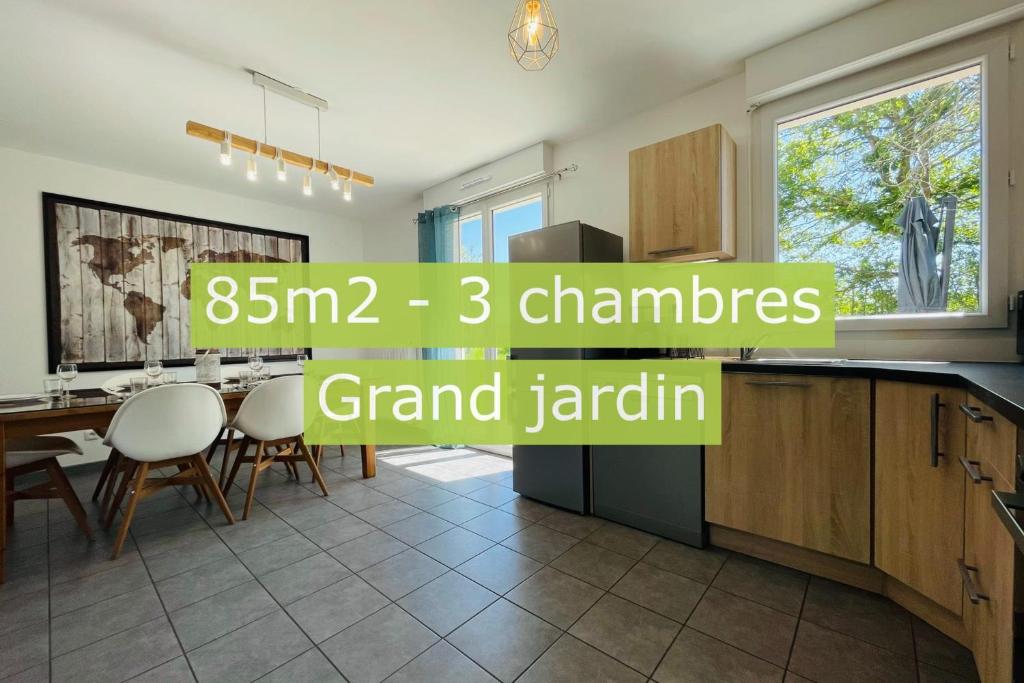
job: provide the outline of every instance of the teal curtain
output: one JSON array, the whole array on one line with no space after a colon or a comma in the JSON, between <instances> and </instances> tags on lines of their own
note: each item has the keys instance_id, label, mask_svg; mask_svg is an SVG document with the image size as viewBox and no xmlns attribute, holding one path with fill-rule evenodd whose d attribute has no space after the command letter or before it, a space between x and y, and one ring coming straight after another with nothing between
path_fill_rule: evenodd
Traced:
<instances>
[{"instance_id":1,"label":"teal curtain","mask_svg":"<svg viewBox=\"0 0 1024 683\"><path fill-rule=\"evenodd\" d=\"M417 218L418 226L419 259L420 263L446 263L455 261L455 243L456 225L459 215L458 207L447 205L420 213ZM423 358L430 360L449 360L455 358L455 350L450 348L423 348Z\"/></svg>"}]
</instances>

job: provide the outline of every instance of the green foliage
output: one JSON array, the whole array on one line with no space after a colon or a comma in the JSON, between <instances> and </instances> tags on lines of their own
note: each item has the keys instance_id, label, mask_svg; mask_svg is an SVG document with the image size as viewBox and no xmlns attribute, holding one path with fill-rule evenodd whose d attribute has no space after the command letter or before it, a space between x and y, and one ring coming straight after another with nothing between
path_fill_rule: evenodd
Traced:
<instances>
[{"instance_id":1,"label":"green foliage","mask_svg":"<svg viewBox=\"0 0 1024 683\"><path fill-rule=\"evenodd\" d=\"M934 208L947 193L958 198L948 311L979 311L981 238L981 73L975 66L955 79L875 97L779 128L777 156L778 249L781 262L829 261L837 266L837 315L866 315L897 312L896 286L902 230L897 220L908 198L923 195Z\"/></svg>"}]
</instances>

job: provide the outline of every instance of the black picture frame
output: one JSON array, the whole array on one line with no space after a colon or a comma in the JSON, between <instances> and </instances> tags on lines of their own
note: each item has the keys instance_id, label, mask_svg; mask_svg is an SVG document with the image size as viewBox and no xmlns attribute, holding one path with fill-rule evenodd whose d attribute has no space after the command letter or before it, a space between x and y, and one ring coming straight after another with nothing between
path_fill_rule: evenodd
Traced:
<instances>
[{"instance_id":1,"label":"black picture frame","mask_svg":"<svg viewBox=\"0 0 1024 683\"><path fill-rule=\"evenodd\" d=\"M126 213L154 219L181 222L299 241L302 248L302 263L309 263L309 236L305 235L236 224L185 215L146 209L102 201L47 192L42 192L44 251L44 273L46 294L47 355L48 366L52 371L61 361L61 310L59 281L60 277L56 209L56 204L69 204L77 207ZM94 371L135 369L141 367L142 361L114 361L110 362L87 362L77 363L80 372ZM161 359L165 367L182 367L194 365L194 359ZM270 362L294 360L294 355L265 355L264 360ZM246 357L222 357L221 362L225 364L245 363ZM311 357L312 349L307 347L304 352Z\"/></svg>"}]
</instances>

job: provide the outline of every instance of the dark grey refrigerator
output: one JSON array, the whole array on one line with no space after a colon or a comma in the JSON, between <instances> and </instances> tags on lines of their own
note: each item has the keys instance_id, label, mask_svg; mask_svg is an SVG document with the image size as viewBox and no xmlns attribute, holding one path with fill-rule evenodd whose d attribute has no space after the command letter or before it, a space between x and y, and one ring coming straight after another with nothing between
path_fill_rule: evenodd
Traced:
<instances>
[{"instance_id":1,"label":"dark grey refrigerator","mask_svg":"<svg viewBox=\"0 0 1024 683\"><path fill-rule=\"evenodd\" d=\"M585 514L592 513L591 448L576 445L528 446L514 445L513 450L513 489L520 495L562 508ZM578 221L574 221L511 236L509 240L509 260L514 263L575 262L615 263L623 261L623 243L621 237ZM556 360L622 358L622 351L617 349L528 349L512 348L510 357L514 360Z\"/></svg>"}]
</instances>

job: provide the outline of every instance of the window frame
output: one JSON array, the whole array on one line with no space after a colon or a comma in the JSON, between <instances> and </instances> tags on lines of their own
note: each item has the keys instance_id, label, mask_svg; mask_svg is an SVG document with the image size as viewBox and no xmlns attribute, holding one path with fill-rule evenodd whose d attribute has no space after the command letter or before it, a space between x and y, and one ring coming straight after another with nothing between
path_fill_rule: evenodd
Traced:
<instances>
[{"instance_id":1,"label":"window frame","mask_svg":"<svg viewBox=\"0 0 1024 683\"><path fill-rule=\"evenodd\" d=\"M539 198L541 203L542 227L550 222L549 211L551 186L549 181L540 181L540 183L517 189L514 194L512 192L500 194L490 198L472 202L461 207L459 217L456 222L453 261L461 263L461 227L464 220L470 220L479 214L481 221L483 263L493 263L494 251L493 214Z\"/></svg>"},{"instance_id":2,"label":"window frame","mask_svg":"<svg viewBox=\"0 0 1024 683\"><path fill-rule=\"evenodd\" d=\"M752 241L754 260L772 262L777 261L777 133L779 123L853 102L915 82L977 64L981 66L982 100L981 294L981 311L977 313L941 313L893 314L839 318L836 322L837 331L963 329L1006 327L1009 297L1008 246L1010 217L1009 176L1011 166L1009 36L1004 32L962 40L842 78L769 103L754 110L751 117L751 162L754 179L752 190L754 224L767 227L753 230Z\"/></svg>"}]
</instances>

